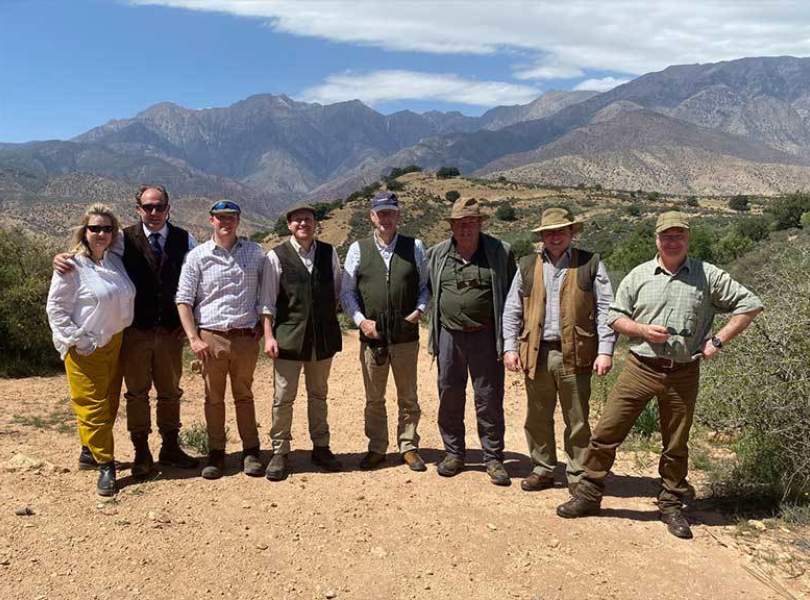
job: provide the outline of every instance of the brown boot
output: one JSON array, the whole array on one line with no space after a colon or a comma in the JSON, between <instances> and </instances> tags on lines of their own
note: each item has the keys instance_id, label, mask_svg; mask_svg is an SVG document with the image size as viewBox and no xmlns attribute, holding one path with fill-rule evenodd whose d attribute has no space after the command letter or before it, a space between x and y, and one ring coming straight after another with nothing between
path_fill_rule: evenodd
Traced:
<instances>
[{"instance_id":1,"label":"brown boot","mask_svg":"<svg viewBox=\"0 0 810 600\"><path fill-rule=\"evenodd\" d=\"M144 433L132 433L131 436L135 451L135 455L131 469L131 474L134 478L138 479L147 477L152 471L154 467L154 461L149 448L148 441L148 434Z\"/></svg>"}]
</instances>

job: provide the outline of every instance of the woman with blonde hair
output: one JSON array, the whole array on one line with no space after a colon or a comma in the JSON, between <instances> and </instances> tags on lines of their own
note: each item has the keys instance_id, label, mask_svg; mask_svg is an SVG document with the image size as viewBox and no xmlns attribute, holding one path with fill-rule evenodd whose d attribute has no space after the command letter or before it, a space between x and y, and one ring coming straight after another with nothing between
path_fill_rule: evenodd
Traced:
<instances>
[{"instance_id":1,"label":"woman with blonde hair","mask_svg":"<svg viewBox=\"0 0 810 600\"><path fill-rule=\"evenodd\" d=\"M109 207L102 204L92 204L86 210L81 223L74 233L72 240L74 269L62 275L54 270L46 308L55 347L64 361L69 384L72 407L77 417L78 429L83 449L82 465L98 464L99 474L96 491L99 495L110 496L116 494L113 433L113 425L117 414L120 389L120 374L118 362L123 330L133 321L135 289L127 275L120 257L108 250L120 229L118 220Z\"/></svg>"}]
</instances>

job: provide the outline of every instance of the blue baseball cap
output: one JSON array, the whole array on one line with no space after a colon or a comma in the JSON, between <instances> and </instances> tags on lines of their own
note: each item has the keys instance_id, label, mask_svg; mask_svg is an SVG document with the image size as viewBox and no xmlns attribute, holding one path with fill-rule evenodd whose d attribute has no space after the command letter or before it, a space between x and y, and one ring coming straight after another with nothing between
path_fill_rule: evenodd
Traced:
<instances>
[{"instance_id":1,"label":"blue baseball cap","mask_svg":"<svg viewBox=\"0 0 810 600\"><path fill-rule=\"evenodd\" d=\"M212 205L209 211L210 215L221 214L234 214L239 215L241 214L241 210L238 204L230 200L219 200Z\"/></svg>"},{"instance_id":2,"label":"blue baseball cap","mask_svg":"<svg viewBox=\"0 0 810 600\"><path fill-rule=\"evenodd\" d=\"M375 194L371 201L371 210L375 212L382 210L400 210L400 208L397 195L390 191L382 191Z\"/></svg>"}]
</instances>

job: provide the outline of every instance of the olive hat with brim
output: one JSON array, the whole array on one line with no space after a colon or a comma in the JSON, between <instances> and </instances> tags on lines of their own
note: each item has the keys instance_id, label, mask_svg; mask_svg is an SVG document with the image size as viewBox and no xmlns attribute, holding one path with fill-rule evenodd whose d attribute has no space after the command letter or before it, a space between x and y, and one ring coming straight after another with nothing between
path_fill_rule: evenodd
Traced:
<instances>
[{"instance_id":1,"label":"olive hat with brim","mask_svg":"<svg viewBox=\"0 0 810 600\"><path fill-rule=\"evenodd\" d=\"M314 220L317 214L315 207L309 204L298 204L289 208L285 213L287 221L289 222L291 217L295 212L302 211L308 211L312 213Z\"/></svg>"},{"instance_id":2,"label":"olive hat with brim","mask_svg":"<svg viewBox=\"0 0 810 600\"><path fill-rule=\"evenodd\" d=\"M574 219L570 212L566 209L558 207L553 207L544 210L541 216L541 222L539 226L531 231L537 233L570 227L573 233L579 233L583 228L583 222Z\"/></svg>"},{"instance_id":3,"label":"olive hat with brim","mask_svg":"<svg viewBox=\"0 0 810 600\"><path fill-rule=\"evenodd\" d=\"M672 228L678 228L688 230L690 229L688 215L679 211L670 211L659 214L656 224L655 233L657 234Z\"/></svg>"}]
</instances>

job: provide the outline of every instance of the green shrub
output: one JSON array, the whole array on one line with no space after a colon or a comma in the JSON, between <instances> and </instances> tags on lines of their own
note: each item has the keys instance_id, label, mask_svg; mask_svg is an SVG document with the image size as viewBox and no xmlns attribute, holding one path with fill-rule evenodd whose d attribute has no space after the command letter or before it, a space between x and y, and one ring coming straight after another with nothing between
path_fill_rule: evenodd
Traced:
<instances>
[{"instance_id":1,"label":"green shrub","mask_svg":"<svg viewBox=\"0 0 810 600\"><path fill-rule=\"evenodd\" d=\"M737 195L728 200L728 206L729 208L738 212L746 212L750 210L750 206L748 197L743 195Z\"/></svg>"},{"instance_id":2,"label":"green shrub","mask_svg":"<svg viewBox=\"0 0 810 600\"><path fill-rule=\"evenodd\" d=\"M810 194L801 192L796 192L783 197L772 200L765 210L766 214L771 216L773 229L779 230L799 227L801 218L804 213L810 211Z\"/></svg>"},{"instance_id":3,"label":"green shrub","mask_svg":"<svg viewBox=\"0 0 810 600\"><path fill-rule=\"evenodd\" d=\"M737 221L734 226L735 232L742 236L750 239L755 242L762 240L768 237L770 226L770 220L764 216L759 215L742 218Z\"/></svg>"},{"instance_id":4,"label":"green shrub","mask_svg":"<svg viewBox=\"0 0 810 600\"><path fill-rule=\"evenodd\" d=\"M661 195L660 193L656 191L652 191L652 192L647 193L647 200L650 202L657 202L661 199Z\"/></svg>"},{"instance_id":5,"label":"green shrub","mask_svg":"<svg viewBox=\"0 0 810 600\"><path fill-rule=\"evenodd\" d=\"M810 228L810 211L808 211L803 213L800 219L800 224L802 228Z\"/></svg>"},{"instance_id":6,"label":"green shrub","mask_svg":"<svg viewBox=\"0 0 810 600\"><path fill-rule=\"evenodd\" d=\"M21 230L0 230L0 330L0 377L23 377L53 373L61 370L63 365L53 345L45 308L52 272L51 259L54 249Z\"/></svg>"},{"instance_id":7,"label":"green shrub","mask_svg":"<svg viewBox=\"0 0 810 600\"><path fill-rule=\"evenodd\" d=\"M440 179L444 179L448 178L457 177L461 174L458 168L450 166L442 166L436 173L436 177Z\"/></svg>"},{"instance_id":8,"label":"green shrub","mask_svg":"<svg viewBox=\"0 0 810 600\"><path fill-rule=\"evenodd\" d=\"M199 421L195 421L189 426L182 429L179 436L179 442L183 447L194 450L200 455L206 456L209 452L207 427L205 423ZM229 429L226 425L225 431L226 439L228 438Z\"/></svg>"},{"instance_id":9,"label":"green shrub","mask_svg":"<svg viewBox=\"0 0 810 600\"><path fill-rule=\"evenodd\" d=\"M445 199L449 202L453 203L460 198L460 193L455 190L451 190L445 193Z\"/></svg>"},{"instance_id":10,"label":"green shrub","mask_svg":"<svg viewBox=\"0 0 810 600\"><path fill-rule=\"evenodd\" d=\"M649 438L655 433L660 431L660 418L657 400L651 400L646 406L633 425L632 430L635 434L645 438Z\"/></svg>"},{"instance_id":11,"label":"green shrub","mask_svg":"<svg viewBox=\"0 0 810 600\"><path fill-rule=\"evenodd\" d=\"M386 178L385 183L387 190L397 192L395 191L400 191L405 189L405 185L397 179L391 178Z\"/></svg>"},{"instance_id":12,"label":"green shrub","mask_svg":"<svg viewBox=\"0 0 810 600\"><path fill-rule=\"evenodd\" d=\"M289 234L288 223L285 215L281 215L277 220L273 228L273 233L277 236L284 236Z\"/></svg>"},{"instance_id":13,"label":"green shrub","mask_svg":"<svg viewBox=\"0 0 810 600\"><path fill-rule=\"evenodd\" d=\"M695 196L689 196L686 201L686 205L690 207L699 207L699 202L697 197Z\"/></svg>"},{"instance_id":14,"label":"green shrub","mask_svg":"<svg viewBox=\"0 0 810 600\"><path fill-rule=\"evenodd\" d=\"M518 260L522 257L530 254L535 251L535 243L528 239L523 238L515 241L511 244L511 248L516 260Z\"/></svg>"},{"instance_id":15,"label":"green shrub","mask_svg":"<svg viewBox=\"0 0 810 600\"><path fill-rule=\"evenodd\" d=\"M403 167L398 167L392 168L388 176L389 179L395 179L403 175L414 172L420 172L423 170L420 166L413 164Z\"/></svg>"},{"instance_id":16,"label":"green shrub","mask_svg":"<svg viewBox=\"0 0 810 600\"><path fill-rule=\"evenodd\" d=\"M517 217L515 209L511 205L505 204L501 204L496 210L495 215L497 219L508 222L515 221Z\"/></svg>"},{"instance_id":17,"label":"green shrub","mask_svg":"<svg viewBox=\"0 0 810 600\"><path fill-rule=\"evenodd\" d=\"M266 237L271 233L266 230L258 230L251 234L249 237L250 240L259 243L263 242Z\"/></svg>"},{"instance_id":18,"label":"green shrub","mask_svg":"<svg viewBox=\"0 0 810 600\"><path fill-rule=\"evenodd\" d=\"M810 354L810 277L810 234L804 233L792 238L790 243L770 241L761 251L768 261L759 261L755 269L747 263L741 275L741 280L760 296L766 309L743 335L724 348L717 359L704 365L696 418L699 422L715 430L733 432L737 437L737 459L731 477L723 483L731 493L745 492L780 500L801 498L810 491L810 362L807 358Z\"/></svg>"}]
</instances>

